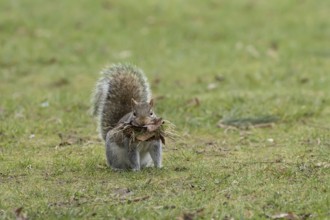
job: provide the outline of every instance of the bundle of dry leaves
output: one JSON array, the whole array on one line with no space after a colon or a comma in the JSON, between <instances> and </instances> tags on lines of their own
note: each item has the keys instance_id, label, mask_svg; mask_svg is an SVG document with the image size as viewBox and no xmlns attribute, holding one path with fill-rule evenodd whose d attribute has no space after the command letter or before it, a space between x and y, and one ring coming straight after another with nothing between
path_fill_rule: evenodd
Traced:
<instances>
[{"instance_id":1,"label":"bundle of dry leaves","mask_svg":"<svg viewBox=\"0 0 330 220\"><path fill-rule=\"evenodd\" d=\"M177 136L174 129L174 125L171 122L163 120L162 118L155 118L152 122L152 123L142 126L136 126L126 122L124 123L120 123L114 128L110 131L110 136L116 139L125 137L129 138L132 142L136 141L161 140L164 145L165 143L165 138L168 138L173 139Z\"/></svg>"}]
</instances>

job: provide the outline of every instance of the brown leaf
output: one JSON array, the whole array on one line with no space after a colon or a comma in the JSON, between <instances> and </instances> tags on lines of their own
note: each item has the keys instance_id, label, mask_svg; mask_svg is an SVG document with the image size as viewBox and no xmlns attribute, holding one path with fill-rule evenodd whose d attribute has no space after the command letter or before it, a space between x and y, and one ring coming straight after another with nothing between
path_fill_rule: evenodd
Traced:
<instances>
[{"instance_id":1,"label":"brown leaf","mask_svg":"<svg viewBox=\"0 0 330 220\"><path fill-rule=\"evenodd\" d=\"M23 207L20 207L15 210L15 214L16 220L28 220L28 218L26 214L22 213Z\"/></svg>"},{"instance_id":2,"label":"brown leaf","mask_svg":"<svg viewBox=\"0 0 330 220\"><path fill-rule=\"evenodd\" d=\"M164 144L165 146L165 137L162 135L160 135L160 139L163 145Z\"/></svg>"},{"instance_id":3,"label":"brown leaf","mask_svg":"<svg viewBox=\"0 0 330 220\"><path fill-rule=\"evenodd\" d=\"M169 137L169 138L173 139L178 136L177 135L174 130L174 126L171 122L167 121L166 122L161 118L155 118L149 122L149 124L142 126L137 125L132 122L134 121L129 121L117 124L116 127L111 130L110 131L111 136L112 135L119 140L118 138L122 138L123 134L131 140L143 141L147 141L151 139L154 140L161 140L164 145L165 145L165 137ZM163 126L161 125L166 124Z\"/></svg>"},{"instance_id":4,"label":"brown leaf","mask_svg":"<svg viewBox=\"0 0 330 220\"><path fill-rule=\"evenodd\" d=\"M296 220L300 218L295 214L291 212L286 212L288 213L279 213L274 215L268 216L272 219L283 219L292 220Z\"/></svg>"},{"instance_id":5,"label":"brown leaf","mask_svg":"<svg viewBox=\"0 0 330 220\"><path fill-rule=\"evenodd\" d=\"M143 134L138 134L136 137L137 140L142 141L146 141L156 136L156 132L155 131L160 128L160 127L164 122L162 118L157 118L153 120L152 123L151 123L147 125L146 126L146 132L141 133ZM140 129L145 129L144 127L134 127L135 130L139 130L143 131ZM164 137L161 137L163 143L166 141L164 140L163 142Z\"/></svg>"},{"instance_id":6,"label":"brown leaf","mask_svg":"<svg viewBox=\"0 0 330 220\"><path fill-rule=\"evenodd\" d=\"M163 206L163 209L174 209L177 207L174 205L167 205Z\"/></svg>"},{"instance_id":7,"label":"brown leaf","mask_svg":"<svg viewBox=\"0 0 330 220\"><path fill-rule=\"evenodd\" d=\"M305 213L307 214L303 214L299 215L299 216L301 220L305 220L312 217L316 217L314 215L310 213Z\"/></svg>"},{"instance_id":8,"label":"brown leaf","mask_svg":"<svg viewBox=\"0 0 330 220\"><path fill-rule=\"evenodd\" d=\"M175 167L174 170L175 171L179 172L184 171L190 170L186 167Z\"/></svg>"},{"instance_id":9,"label":"brown leaf","mask_svg":"<svg viewBox=\"0 0 330 220\"><path fill-rule=\"evenodd\" d=\"M128 203L135 202L143 201L148 199L151 197L149 196L142 196L144 197L139 197L129 200L128 199Z\"/></svg>"},{"instance_id":10,"label":"brown leaf","mask_svg":"<svg viewBox=\"0 0 330 220\"><path fill-rule=\"evenodd\" d=\"M74 134L67 134L59 133L58 135L61 140L61 142L57 145L60 146L64 146L76 144L80 144L84 142L84 139Z\"/></svg>"},{"instance_id":11,"label":"brown leaf","mask_svg":"<svg viewBox=\"0 0 330 220\"><path fill-rule=\"evenodd\" d=\"M307 84L305 83L309 82L309 78L305 77L301 78L300 77L299 82L302 84Z\"/></svg>"},{"instance_id":12,"label":"brown leaf","mask_svg":"<svg viewBox=\"0 0 330 220\"><path fill-rule=\"evenodd\" d=\"M246 210L244 213L245 218L247 219L251 219L254 215L253 211L249 210Z\"/></svg>"},{"instance_id":13,"label":"brown leaf","mask_svg":"<svg viewBox=\"0 0 330 220\"><path fill-rule=\"evenodd\" d=\"M148 124L147 126L147 130L148 132L152 132L158 129L163 123L163 122L162 118L158 118L152 121L154 122L152 124Z\"/></svg>"},{"instance_id":14,"label":"brown leaf","mask_svg":"<svg viewBox=\"0 0 330 220\"><path fill-rule=\"evenodd\" d=\"M177 217L177 220L192 220L196 218L202 214L204 210L204 208L199 208L201 209L197 209L196 211L188 213L187 211L187 213L183 213L181 216Z\"/></svg>"},{"instance_id":15,"label":"brown leaf","mask_svg":"<svg viewBox=\"0 0 330 220\"><path fill-rule=\"evenodd\" d=\"M69 84L69 80L65 78L62 78L58 79L59 80L53 82L51 85L53 87L61 87Z\"/></svg>"},{"instance_id":16,"label":"brown leaf","mask_svg":"<svg viewBox=\"0 0 330 220\"><path fill-rule=\"evenodd\" d=\"M152 98L156 101L161 100L166 98L167 97L163 95L159 95Z\"/></svg>"},{"instance_id":17,"label":"brown leaf","mask_svg":"<svg viewBox=\"0 0 330 220\"><path fill-rule=\"evenodd\" d=\"M155 136L155 133L142 133L144 134L137 135L136 138L137 140L142 141L146 141L150 139Z\"/></svg>"},{"instance_id":18,"label":"brown leaf","mask_svg":"<svg viewBox=\"0 0 330 220\"><path fill-rule=\"evenodd\" d=\"M182 215L177 218L177 220L193 220L195 218L195 214L193 213L183 213Z\"/></svg>"},{"instance_id":19,"label":"brown leaf","mask_svg":"<svg viewBox=\"0 0 330 220\"><path fill-rule=\"evenodd\" d=\"M200 106L200 100L196 97L187 101L188 106L196 106L196 107Z\"/></svg>"},{"instance_id":20,"label":"brown leaf","mask_svg":"<svg viewBox=\"0 0 330 220\"><path fill-rule=\"evenodd\" d=\"M224 216L223 220L234 220L234 218L230 216L226 215L227 216Z\"/></svg>"},{"instance_id":21,"label":"brown leaf","mask_svg":"<svg viewBox=\"0 0 330 220\"><path fill-rule=\"evenodd\" d=\"M113 193L115 196L120 196L118 197L124 198L128 196L128 195L132 195L133 193L130 189L126 188L118 188L116 189L115 189Z\"/></svg>"},{"instance_id":22,"label":"brown leaf","mask_svg":"<svg viewBox=\"0 0 330 220\"><path fill-rule=\"evenodd\" d=\"M225 80L225 78L221 75L216 75L215 78L216 81L221 82Z\"/></svg>"},{"instance_id":23,"label":"brown leaf","mask_svg":"<svg viewBox=\"0 0 330 220\"><path fill-rule=\"evenodd\" d=\"M158 75L154 78L153 83L153 85L159 85L161 83L161 79Z\"/></svg>"}]
</instances>

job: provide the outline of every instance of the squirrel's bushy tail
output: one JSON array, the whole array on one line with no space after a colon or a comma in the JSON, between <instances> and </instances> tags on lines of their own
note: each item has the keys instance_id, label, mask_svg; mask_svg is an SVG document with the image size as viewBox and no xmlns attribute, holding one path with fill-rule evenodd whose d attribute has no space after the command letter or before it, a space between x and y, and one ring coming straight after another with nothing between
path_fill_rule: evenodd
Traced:
<instances>
[{"instance_id":1,"label":"squirrel's bushy tail","mask_svg":"<svg viewBox=\"0 0 330 220\"><path fill-rule=\"evenodd\" d=\"M99 124L99 130L104 141L108 132L108 131L114 127L121 118L132 110L131 103L132 98L139 102L147 102L150 100L151 94L148 82L143 72L136 67L128 64L116 64L101 71L101 77L97 83L96 86L93 99L93 115L96 116Z\"/></svg>"}]
</instances>

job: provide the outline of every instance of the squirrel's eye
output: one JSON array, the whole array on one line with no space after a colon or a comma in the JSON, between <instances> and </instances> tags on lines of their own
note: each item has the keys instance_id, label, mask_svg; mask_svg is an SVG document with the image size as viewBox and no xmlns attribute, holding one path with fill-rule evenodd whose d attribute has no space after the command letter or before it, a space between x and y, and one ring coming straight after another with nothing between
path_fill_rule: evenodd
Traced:
<instances>
[{"instance_id":1,"label":"squirrel's eye","mask_svg":"<svg viewBox=\"0 0 330 220\"><path fill-rule=\"evenodd\" d=\"M154 115L153 114L153 112L150 112L150 116Z\"/></svg>"},{"instance_id":2,"label":"squirrel's eye","mask_svg":"<svg viewBox=\"0 0 330 220\"><path fill-rule=\"evenodd\" d=\"M136 116L136 112L133 112L133 116Z\"/></svg>"}]
</instances>

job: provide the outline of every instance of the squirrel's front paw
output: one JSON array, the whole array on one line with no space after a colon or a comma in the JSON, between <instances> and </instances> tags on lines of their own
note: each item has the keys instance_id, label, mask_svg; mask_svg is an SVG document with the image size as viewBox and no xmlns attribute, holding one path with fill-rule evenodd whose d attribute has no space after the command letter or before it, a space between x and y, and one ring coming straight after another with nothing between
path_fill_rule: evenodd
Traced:
<instances>
[{"instance_id":1,"label":"squirrel's front paw","mask_svg":"<svg viewBox=\"0 0 330 220\"><path fill-rule=\"evenodd\" d=\"M135 172L140 171L140 168L138 167L134 168L132 168L132 171Z\"/></svg>"}]
</instances>

